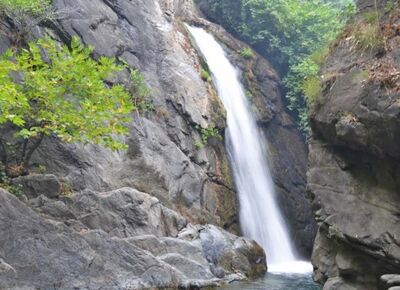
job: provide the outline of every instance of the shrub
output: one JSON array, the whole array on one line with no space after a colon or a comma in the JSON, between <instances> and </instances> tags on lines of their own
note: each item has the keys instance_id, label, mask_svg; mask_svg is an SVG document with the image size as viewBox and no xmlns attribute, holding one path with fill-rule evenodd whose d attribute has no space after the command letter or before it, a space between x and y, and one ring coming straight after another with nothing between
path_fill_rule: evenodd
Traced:
<instances>
[{"instance_id":1,"label":"shrub","mask_svg":"<svg viewBox=\"0 0 400 290\"><path fill-rule=\"evenodd\" d=\"M361 23L356 25L352 33L353 40L355 45L361 51L375 50L384 45L384 40L381 34L381 30L378 23Z\"/></svg>"},{"instance_id":2,"label":"shrub","mask_svg":"<svg viewBox=\"0 0 400 290\"><path fill-rule=\"evenodd\" d=\"M0 12L8 16L8 17L13 23L11 31L8 36L14 41L14 45L18 47L22 44L26 44L33 28L45 20L57 18L61 11L56 13L52 8L51 4L52 0L0 0Z\"/></svg>"},{"instance_id":3,"label":"shrub","mask_svg":"<svg viewBox=\"0 0 400 290\"><path fill-rule=\"evenodd\" d=\"M201 71L201 75L200 75L202 80L206 82L210 82L211 81L211 77L209 72L207 70L203 69Z\"/></svg>"},{"instance_id":4,"label":"shrub","mask_svg":"<svg viewBox=\"0 0 400 290\"><path fill-rule=\"evenodd\" d=\"M28 48L15 55L10 50L0 58L0 130L7 133L0 136L0 159L5 166L8 176L15 176L28 173L29 163L32 155L40 145L45 136L53 136L67 142L97 143L115 150L127 148L125 144L115 139L114 136L128 133L128 129L123 124L131 120L130 113L134 108L131 97L123 85L116 85L106 84L106 80L126 68L125 66L117 65L112 58L102 57L97 61L91 58L92 48L83 46L78 39L73 38L70 49L66 46L59 47L57 43L49 39L42 39L37 42L30 42ZM12 136L7 136L9 132L13 132Z\"/></svg>"},{"instance_id":5,"label":"shrub","mask_svg":"<svg viewBox=\"0 0 400 290\"><path fill-rule=\"evenodd\" d=\"M308 107L311 107L317 103L322 93L322 88L320 79L316 76L312 76L308 78L303 82L303 90L304 94L306 97Z\"/></svg>"},{"instance_id":6,"label":"shrub","mask_svg":"<svg viewBox=\"0 0 400 290\"><path fill-rule=\"evenodd\" d=\"M312 53L309 58L312 61L316 64L320 66L322 66L325 62L329 54L330 50L329 51L329 46L326 46Z\"/></svg>"},{"instance_id":7,"label":"shrub","mask_svg":"<svg viewBox=\"0 0 400 290\"><path fill-rule=\"evenodd\" d=\"M6 173L6 171L4 165L0 163L0 188L2 188L6 190L17 197L19 197L23 195L22 185L13 185L12 182L11 178L8 177Z\"/></svg>"},{"instance_id":8,"label":"shrub","mask_svg":"<svg viewBox=\"0 0 400 290\"><path fill-rule=\"evenodd\" d=\"M0 10L7 13L11 13L22 12L28 14L34 15L38 15L42 14L48 10L51 4L51 0L0 0Z\"/></svg>"},{"instance_id":9,"label":"shrub","mask_svg":"<svg viewBox=\"0 0 400 290\"><path fill-rule=\"evenodd\" d=\"M250 59L254 57L254 54L251 48L247 47L246 47L242 49L241 52L241 56L245 59Z\"/></svg>"},{"instance_id":10,"label":"shrub","mask_svg":"<svg viewBox=\"0 0 400 290\"><path fill-rule=\"evenodd\" d=\"M131 77L130 79L129 90L134 97L134 104L138 112L147 112L155 110L153 101L150 95L151 93L149 89L145 84L144 75L138 70L131 70Z\"/></svg>"},{"instance_id":11,"label":"shrub","mask_svg":"<svg viewBox=\"0 0 400 290\"><path fill-rule=\"evenodd\" d=\"M209 125L208 127L204 128L202 128L198 126L196 127L197 129L200 133L201 137L201 141L200 141L196 143L196 147L201 148L208 144L210 138L215 138L219 140L221 140L223 139L219 132L219 130L213 125Z\"/></svg>"}]
</instances>

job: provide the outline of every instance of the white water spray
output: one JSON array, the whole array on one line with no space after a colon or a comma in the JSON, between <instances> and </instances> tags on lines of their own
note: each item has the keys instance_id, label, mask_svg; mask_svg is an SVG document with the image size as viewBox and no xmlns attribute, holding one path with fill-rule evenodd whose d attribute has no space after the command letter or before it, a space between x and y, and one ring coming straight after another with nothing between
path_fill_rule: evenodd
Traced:
<instances>
[{"instance_id":1,"label":"white water spray","mask_svg":"<svg viewBox=\"0 0 400 290\"><path fill-rule=\"evenodd\" d=\"M240 203L240 221L244 235L257 241L266 250L269 271L283 273L306 273L312 270L311 263L297 261L289 239L286 227L274 197L274 189L265 154L267 145L262 136L252 115L251 109L238 76L238 72L227 58L221 46L212 36L201 28L187 26L193 36L209 67L219 95L227 111L227 147L231 162Z\"/></svg>"}]
</instances>

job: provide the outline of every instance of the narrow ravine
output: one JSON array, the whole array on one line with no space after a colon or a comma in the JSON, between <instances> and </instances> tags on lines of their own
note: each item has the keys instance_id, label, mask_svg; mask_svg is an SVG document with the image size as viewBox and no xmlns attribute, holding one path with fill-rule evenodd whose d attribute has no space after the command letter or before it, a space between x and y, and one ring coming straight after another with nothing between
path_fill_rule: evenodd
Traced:
<instances>
[{"instance_id":1,"label":"narrow ravine","mask_svg":"<svg viewBox=\"0 0 400 290\"><path fill-rule=\"evenodd\" d=\"M312 267L310 263L299 261L290 241L287 228L274 196L274 186L268 166L268 158L266 154L268 146L258 128L239 78L238 72L225 55L224 51L214 37L201 28L189 27L189 30L206 60L211 72L219 95L227 111L227 120L226 143L233 171L240 204L240 222L244 235L256 241L266 250L269 272L280 273L311 273Z\"/></svg>"}]
</instances>

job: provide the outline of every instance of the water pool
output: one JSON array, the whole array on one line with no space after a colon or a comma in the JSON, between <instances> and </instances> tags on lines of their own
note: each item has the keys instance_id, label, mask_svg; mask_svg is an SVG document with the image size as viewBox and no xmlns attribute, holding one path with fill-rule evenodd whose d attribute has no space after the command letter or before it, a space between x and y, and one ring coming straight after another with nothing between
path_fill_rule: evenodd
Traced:
<instances>
[{"instance_id":1,"label":"water pool","mask_svg":"<svg viewBox=\"0 0 400 290\"><path fill-rule=\"evenodd\" d=\"M223 287L220 289L227 290L321 290L322 288L312 280L311 274L277 274L267 273L264 277L253 281L243 282L236 282Z\"/></svg>"}]
</instances>

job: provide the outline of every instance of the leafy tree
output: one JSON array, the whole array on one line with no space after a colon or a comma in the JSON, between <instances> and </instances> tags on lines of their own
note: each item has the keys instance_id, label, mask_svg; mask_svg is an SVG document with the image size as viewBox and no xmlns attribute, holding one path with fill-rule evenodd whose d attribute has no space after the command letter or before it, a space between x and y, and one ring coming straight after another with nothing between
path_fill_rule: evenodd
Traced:
<instances>
[{"instance_id":1,"label":"leafy tree","mask_svg":"<svg viewBox=\"0 0 400 290\"><path fill-rule=\"evenodd\" d=\"M46 38L38 41L29 43L29 47L16 54L9 51L0 57L0 132L0 158L9 176L17 176L28 173L29 165L32 155L39 146L45 136L55 136L66 142L80 142L87 143L91 142L103 145L114 150L122 149L127 146L113 137L116 135L126 134L129 130L123 124L130 121L130 113L134 108L132 98L123 85L112 85L108 80L117 73L125 69L125 66L116 64L113 58L102 57L97 61L91 58L92 48L83 46L77 38L73 38L70 49L66 46L59 46L56 42Z\"/></svg>"}]
</instances>

